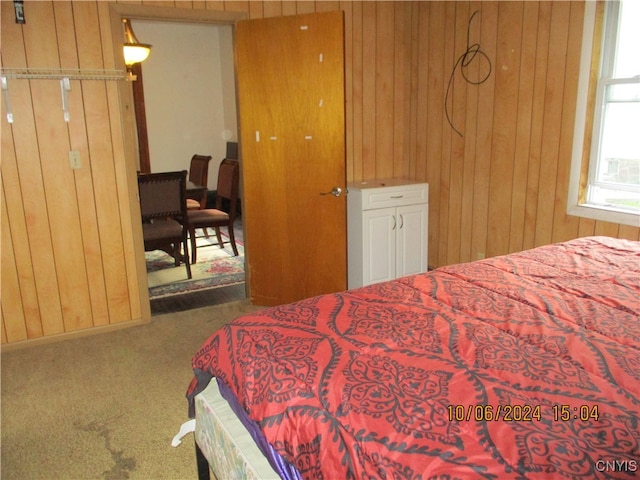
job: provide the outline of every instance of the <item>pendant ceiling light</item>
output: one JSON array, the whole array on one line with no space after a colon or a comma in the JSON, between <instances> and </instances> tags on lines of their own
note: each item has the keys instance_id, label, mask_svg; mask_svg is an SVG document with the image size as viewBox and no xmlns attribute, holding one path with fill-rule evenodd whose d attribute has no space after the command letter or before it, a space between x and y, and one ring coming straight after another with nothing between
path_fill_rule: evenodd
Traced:
<instances>
[{"instance_id":1,"label":"pendant ceiling light","mask_svg":"<svg viewBox=\"0 0 640 480\"><path fill-rule=\"evenodd\" d=\"M139 63L143 61L150 55L151 45L141 43L137 40L130 23L129 19L123 18L122 21L124 25L124 42L123 49L125 64L129 67L136 63Z\"/></svg>"}]
</instances>

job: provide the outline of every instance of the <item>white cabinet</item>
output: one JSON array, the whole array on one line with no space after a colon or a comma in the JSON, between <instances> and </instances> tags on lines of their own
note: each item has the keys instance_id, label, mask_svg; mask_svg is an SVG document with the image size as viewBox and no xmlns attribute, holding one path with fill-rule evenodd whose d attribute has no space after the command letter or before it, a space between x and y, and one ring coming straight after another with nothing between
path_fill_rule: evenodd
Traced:
<instances>
[{"instance_id":1,"label":"white cabinet","mask_svg":"<svg viewBox=\"0 0 640 480\"><path fill-rule=\"evenodd\" d=\"M427 271L428 235L428 184L399 179L382 179L348 184L347 208L348 224L348 289L394 279L406 275Z\"/></svg>"}]
</instances>

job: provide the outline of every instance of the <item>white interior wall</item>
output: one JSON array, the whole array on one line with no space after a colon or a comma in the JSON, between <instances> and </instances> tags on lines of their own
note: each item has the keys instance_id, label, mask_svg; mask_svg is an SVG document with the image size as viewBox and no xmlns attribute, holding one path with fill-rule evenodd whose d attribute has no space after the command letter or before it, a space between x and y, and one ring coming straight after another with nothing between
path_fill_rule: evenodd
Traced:
<instances>
[{"instance_id":1,"label":"white interior wall","mask_svg":"<svg viewBox=\"0 0 640 480\"><path fill-rule=\"evenodd\" d=\"M139 42L152 44L151 55L142 65L151 168L152 172L188 169L191 156L196 153L213 156L209 172L209 189L215 189L218 166L225 154L227 141L237 141L237 125L233 60L232 27L227 25L194 24L141 20L132 20L132 26Z\"/></svg>"}]
</instances>

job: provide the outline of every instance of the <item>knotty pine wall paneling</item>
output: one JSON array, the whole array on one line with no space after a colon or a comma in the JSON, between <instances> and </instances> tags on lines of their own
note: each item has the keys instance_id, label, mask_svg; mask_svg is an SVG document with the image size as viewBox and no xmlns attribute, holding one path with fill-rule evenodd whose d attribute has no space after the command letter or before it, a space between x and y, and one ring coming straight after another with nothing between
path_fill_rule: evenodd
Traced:
<instances>
[{"instance_id":1,"label":"knotty pine wall paneling","mask_svg":"<svg viewBox=\"0 0 640 480\"><path fill-rule=\"evenodd\" d=\"M55 266L54 248L48 210L45 206L47 201L46 183L47 179L46 167L40 163L37 128L47 128L42 114L47 108L38 108L31 103L46 94L47 85L33 86L27 81L10 81L11 106L14 114L15 122L8 133L7 123L3 123L2 148L2 179L7 211L7 223L3 222L3 227L10 229L12 246L17 247L13 252L8 251L8 246L3 241L2 258L3 271L6 271L8 262L14 261L20 284L8 289L6 283L12 280L3 278L2 299L3 317L10 321L6 328L7 341L25 340L27 335L49 335L63 332L62 310ZM7 25L3 22L2 28L3 42L3 65L26 66L30 33L19 26ZM16 303L24 301L22 297L14 298L10 295L20 295L23 288L29 293L34 292L36 297L24 298L41 306L44 299L50 299L45 316L39 309L29 312L38 316L25 318L27 325L36 322L38 328L21 328L19 317L12 317L16 312ZM2 19L13 18L12 3L2 2ZM44 37L50 37L54 30L52 25L42 31ZM61 119L61 108L58 100L57 115ZM9 37L19 40L14 43L5 41ZM54 93L59 100L59 84ZM41 67L47 67L52 62L46 61ZM53 15L40 9L42 15ZM38 17L34 15L33 20L37 25ZM35 48L34 55L38 56L39 49ZM55 192L49 190L49 197ZM28 309L29 304L22 304ZM16 183L5 183L12 180Z\"/></svg>"},{"instance_id":2,"label":"knotty pine wall paneling","mask_svg":"<svg viewBox=\"0 0 640 480\"><path fill-rule=\"evenodd\" d=\"M517 138L518 103L519 99L518 90L522 73L520 69L523 16L523 2L503 2L499 4L497 23L497 41L494 64L495 86L496 97L491 118L479 120L491 121L493 129L490 159L489 199L487 245L486 256L492 256L508 250L511 227L511 210L514 182L515 146Z\"/></svg>"},{"instance_id":3,"label":"knotty pine wall paneling","mask_svg":"<svg viewBox=\"0 0 640 480\"><path fill-rule=\"evenodd\" d=\"M507 247L509 251L524 250L524 242L526 219L526 212L528 168L532 144L531 139L533 121L534 98L533 94L536 80L535 71L537 30L539 26L538 18L539 14L539 4L534 2L525 2L522 9L521 35L519 61L519 81L517 87L517 107L514 149L513 182L511 190L511 203L509 212L511 225Z\"/></svg>"},{"instance_id":4,"label":"knotty pine wall paneling","mask_svg":"<svg viewBox=\"0 0 640 480\"><path fill-rule=\"evenodd\" d=\"M93 326L109 324L108 286L110 282L105 272L102 245L109 241L109 234L103 231L103 241L100 235L100 222L105 230L104 219L111 209L113 196L101 199L107 189L100 179L105 178L105 183L115 181L115 177L102 170L103 161L89 148L92 129L87 114L97 121L103 117L98 113L105 108L98 103L100 98L104 103L105 91L105 82L73 81L70 96L70 115L68 149L80 152L83 164L81 169L72 171L75 178L75 192L76 202L80 207L78 213L78 222L82 230L81 240L83 244L75 251L85 253L76 257L85 259L86 283L89 291L87 297L91 304L92 315L87 316L93 319ZM58 2L54 4L60 45L70 46L60 50L60 64L83 68L103 68L101 43L99 37L98 12L95 4L74 4L72 9L67 2ZM73 22L80 22L90 27L76 32L73 27ZM120 230L119 220L115 218L112 223L116 229ZM100 121L98 129L104 129L104 121ZM60 162L68 171L68 165ZM94 181L93 176L98 177L98 182ZM123 277L121 281L127 286Z\"/></svg>"},{"instance_id":5,"label":"knotty pine wall paneling","mask_svg":"<svg viewBox=\"0 0 640 480\"><path fill-rule=\"evenodd\" d=\"M470 255L471 249L471 240L472 222L463 222L462 219L472 218L474 172L476 156L476 148L475 135L469 134L463 137L462 174L459 179L461 192L460 204L459 237L460 241L458 261L468 261L472 259ZM482 50L476 50L481 35L480 6L478 2L470 2L467 14L469 19L467 23L467 31L463 30L462 44L459 42L460 34L458 32L456 42L461 46L457 49L463 52L457 57L455 61L465 62L460 67L466 69L466 74L469 81L479 83L489 75L489 63L482 55ZM477 116L478 88L471 88L466 90L466 102L470 105L475 106L475 110L468 112L464 109L463 116L465 123L462 127L465 132L474 132L477 124L475 120Z\"/></svg>"},{"instance_id":6,"label":"knotty pine wall paneling","mask_svg":"<svg viewBox=\"0 0 640 480\"><path fill-rule=\"evenodd\" d=\"M15 82L29 82L37 136L36 144L40 154L40 166L44 188L44 202L36 207L46 212L52 256L52 268L42 272L49 278L52 289L57 287L57 294L41 298L40 302L43 308L49 298L59 304L59 315L51 316L48 309L42 308L44 314L42 317L45 335L91 327L92 318L86 276L85 256L71 254L83 250L81 228L78 220L80 206L76 198L74 171L69 168L68 153L70 149L68 127L62 116L60 86L57 80L16 80ZM52 2L44 4L46 8L34 9L31 20L42 28L27 28L23 30L25 54L30 67L60 69L61 55L59 49L68 48L68 43L58 43L56 23L47 20L58 15L70 13L68 9L64 12ZM32 244L32 252L37 246L38 238L29 238ZM79 82L73 82L71 87L74 94L79 87ZM41 265L36 263L33 268L40 269Z\"/></svg>"},{"instance_id":7,"label":"knotty pine wall paneling","mask_svg":"<svg viewBox=\"0 0 640 480\"><path fill-rule=\"evenodd\" d=\"M9 287L6 276L2 291L2 315L3 337L8 344L78 332L140 318L140 309L132 259L131 216L122 214L122 205L128 209L131 201L120 182L125 178L123 148L117 137L122 128L116 86L112 81L94 80L71 80L71 90L68 94L70 122L64 121L61 105L60 85L58 79L9 79L9 95L16 122L2 125L2 183L7 209L3 221L3 237L12 239L2 251L3 273L14 268L18 275ZM39 2L27 6L28 23L24 25L13 24L12 2L2 2L3 66L39 69L114 69L113 60L106 66L103 58L113 58L108 4L96 2ZM82 168L71 171L68 156L70 150L80 151ZM114 122L116 135L112 135L112 118ZM134 283L137 291L130 291Z\"/></svg>"},{"instance_id":8,"label":"knotty pine wall paneling","mask_svg":"<svg viewBox=\"0 0 640 480\"><path fill-rule=\"evenodd\" d=\"M542 122L542 140L540 174L539 182L537 186L537 212L535 224L534 244L551 243L553 235L552 228L554 210L553 198L557 179L558 155L560 143L560 128L563 114L562 107L562 100L567 54L568 24L571 4L562 2L557 4L552 4L549 34L549 48L547 54L546 74L543 117Z\"/></svg>"},{"instance_id":9,"label":"knotty pine wall paneling","mask_svg":"<svg viewBox=\"0 0 640 480\"><path fill-rule=\"evenodd\" d=\"M417 99L417 126L416 137L413 141L418 143L415 160L417 176L420 180L429 182L429 251L428 265L436 266L441 243L438 235L441 223L446 217L446 206L449 202L442 202L441 177L444 163L440 161L443 155L442 133L444 128L445 81L443 79L454 66L453 58L448 58L445 64L445 48L446 42L444 25L446 14L446 6L445 2L419 4L418 45L411 47L418 50L418 64L412 67L418 69L418 77L411 97Z\"/></svg>"},{"instance_id":10,"label":"knotty pine wall paneling","mask_svg":"<svg viewBox=\"0 0 640 480\"><path fill-rule=\"evenodd\" d=\"M152 7L170 19L172 11L242 13L257 18L343 9L345 18L347 181L387 176L404 176L429 183L429 265L433 267L507 253L580 236L598 234L640 240L640 228L566 216L566 193L571 154L584 4L580 2L417 1L413 2L264 1L156 1L116 2L124 6ZM131 158L131 126L122 111L129 105L126 82L74 80L69 94L70 122L62 120L60 86L56 80L9 80L9 95L16 123L8 125L2 101L2 341L5 346L148 321L149 309L144 303L144 267L136 240L135 160ZM25 3L26 25L15 25L12 2L2 2L2 63L3 67L114 69L118 39L112 37L111 2L42 1ZM475 42L493 65L491 74L480 86L469 83L455 70L447 103L453 125L464 135L459 137L445 116L445 93L456 61ZM477 55L466 68L469 78L482 76L484 59ZM84 163L80 170L69 169L68 150L79 150Z\"/></svg>"},{"instance_id":11,"label":"knotty pine wall paneling","mask_svg":"<svg viewBox=\"0 0 640 480\"><path fill-rule=\"evenodd\" d=\"M545 177L541 171L541 155L543 140L543 132L544 120L547 65L547 58L550 47L549 40L549 33L551 26L551 15L553 6L551 2L540 2L538 5L536 47L532 73L533 81L531 120L531 126L529 134L529 150L527 158L527 181L525 205L525 215L523 243L525 248L535 246L535 230L538 202L538 187L540 179Z\"/></svg>"},{"instance_id":12,"label":"knotty pine wall paneling","mask_svg":"<svg viewBox=\"0 0 640 480\"><path fill-rule=\"evenodd\" d=\"M362 26L360 52L353 51L354 55L360 55L362 59L362 77L358 80L362 98L362 116L360 120L362 135L361 152L354 152L354 162L360 161L361 176L365 178L384 177L383 172L376 172L376 157L378 145L376 141L377 112L376 107L380 101L376 96L376 45L375 31L376 21L376 2L362 2Z\"/></svg>"},{"instance_id":13,"label":"knotty pine wall paneling","mask_svg":"<svg viewBox=\"0 0 640 480\"><path fill-rule=\"evenodd\" d=\"M466 125L466 134L470 137L469 141L475 144L473 170L473 188L472 203L470 215L460 219L464 223L471 223L471 237L469 241L471 249L461 260L469 259L473 260L477 259L479 254L487 252L490 179L491 171L491 152L493 125L492 120L496 102L496 77L495 73L496 65L495 60L498 40L497 35L497 22L499 10L499 4L495 2L486 3L482 2L478 20L480 24L479 43L480 50L487 56L488 60L478 59L476 67L485 80L482 84L471 88L476 90L476 104L467 108L467 114L470 118Z\"/></svg>"},{"instance_id":14,"label":"knotty pine wall paneling","mask_svg":"<svg viewBox=\"0 0 640 480\"><path fill-rule=\"evenodd\" d=\"M581 47L584 11L584 4L571 7L569 14L567 31L566 48L567 55L563 79L562 111L563 113L559 127L560 140L558 147L558 158L571 158L572 153L575 112L573 110L577 93L577 82L572 81L579 76L580 55L571 55L570 52L579 51ZM562 186L569 184L570 170L570 162L557 162L555 189L552 194L554 213L551 228L554 237L569 238L577 236L580 221L579 217L571 216L565 214L568 197L568 190ZM617 232L612 236L617 236Z\"/></svg>"}]
</instances>

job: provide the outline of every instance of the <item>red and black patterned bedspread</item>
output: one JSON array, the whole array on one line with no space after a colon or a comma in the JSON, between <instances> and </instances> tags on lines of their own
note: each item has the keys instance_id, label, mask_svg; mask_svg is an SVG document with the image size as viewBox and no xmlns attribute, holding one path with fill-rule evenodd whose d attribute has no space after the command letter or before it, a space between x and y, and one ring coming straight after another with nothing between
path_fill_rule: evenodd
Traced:
<instances>
[{"instance_id":1,"label":"red and black patterned bedspread","mask_svg":"<svg viewBox=\"0 0 640 480\"><path fill-rule=\"evenodd\" d=\"M230 386L251 418L258 422L272 446L306 478L408 478L628 478L640 471L640 243L601 237L591 237L471 263L440 268L435 271L341 293L322 296L242 316L214 334L194 357L193 366L199 380L191 383L190 394L202 388L209 376L216 376Z\"/></svg>"}]
</instances>

